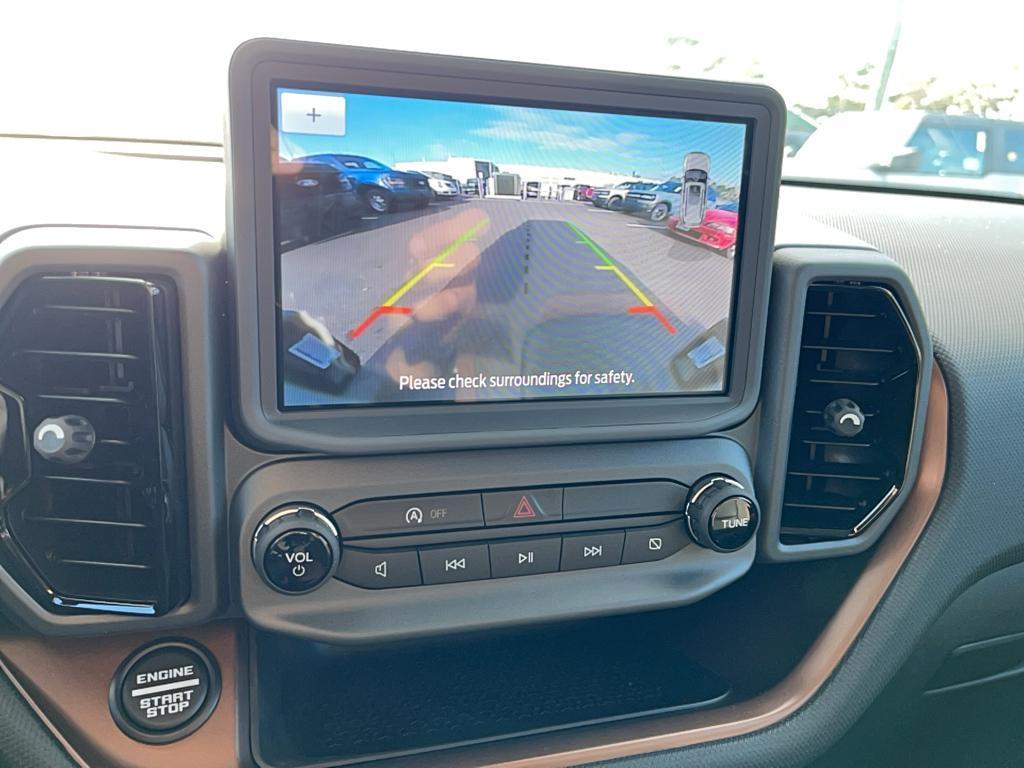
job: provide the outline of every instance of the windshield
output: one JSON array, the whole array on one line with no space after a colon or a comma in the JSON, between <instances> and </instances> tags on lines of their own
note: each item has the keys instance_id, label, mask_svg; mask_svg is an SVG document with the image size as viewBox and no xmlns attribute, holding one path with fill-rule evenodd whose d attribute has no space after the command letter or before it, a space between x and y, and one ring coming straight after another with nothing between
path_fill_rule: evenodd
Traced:
<instances>
[{"instance_id":1,"label":"windshield","mask_svg":"<svg viewBox=\"0 0 1024 768\"><path fill-rule=\"evenodd\" d=\"M838 114L808 137L799 151L800 161L818 164L836 160L841 146L844 161L856 166L866 166L877 162L884 157L896 155L905 147L921 120L921 113L894 111L875 113L853 112Z\"/></svg>"},{"instance_id":2,"label":"windshield","mask_svg":"<svg viewBox=\"0 0 1024 768\"><path fill-rule=\"evenodd\" d=\"M402 4L399 13L385 13L372 4L294 2L287 5L197 3L184 0L157 23L145 3L63 4L57 25L46 3L19 3L6 13L0 36L0 69L4 74L4 108L0 110L0 133L222 143L228 60L237 44L252 37L275 37L678 76L766 83L781 92L789 107L784 175L857 181L880 185L940 186L994 194L1024 195L1024 58L1020 54L1020 30L1024 25L1024 4L993 0L975 0L967 11L926 0L866 0L840 13L835 6L784 0L771 3L735 0L723 11L612 15L594 5L591 12L522 0L519 12L494 19L492 8L482 3ZM982 122L970 128L941 121L973 114ZM939 117L927 129L911 112ZM841 120L852 112L861 122Z\"/></svg>"}]
</instances>

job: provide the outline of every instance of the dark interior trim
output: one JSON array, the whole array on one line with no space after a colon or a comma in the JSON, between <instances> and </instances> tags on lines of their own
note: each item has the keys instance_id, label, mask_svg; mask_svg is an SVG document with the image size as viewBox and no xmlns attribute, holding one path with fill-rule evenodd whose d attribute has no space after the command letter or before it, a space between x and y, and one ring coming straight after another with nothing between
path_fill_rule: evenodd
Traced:
<instances>
[{"instance_id":1,"label":"dark interior trim","mask_svg":"<svg viewBox=\"0 0 1024 768\"><path fill-rule=\"evenodd\" d=\"M38 721L38 725L44 729L53 738L56 743L54 748L60 750L63 761L57 762L61 759L54 755L49 756L50 761L49 765L55 766L66 764L83 768L88 768L84 760L63 736L58 731L49 718L39 707L18 680L6 663L0 657L0 674L11 687L16 695ZM5 764L9 756L5 750L0 756L0 763ZM4 728L11 728L12 724L5 719Z\"/></svg>"}]
</instances>

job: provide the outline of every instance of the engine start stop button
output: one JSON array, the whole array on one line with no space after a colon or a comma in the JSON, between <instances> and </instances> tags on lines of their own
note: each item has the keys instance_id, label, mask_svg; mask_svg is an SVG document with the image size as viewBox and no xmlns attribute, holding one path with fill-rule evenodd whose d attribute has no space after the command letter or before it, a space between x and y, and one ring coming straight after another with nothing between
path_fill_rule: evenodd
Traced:
<instances>
[{"instance_id":1,"label":"engine start stop button","mask_svg":"<svg viewBox=\"0 0 1024 768\"><path fill-rule=\"evenodd\" d=\"M180 738L196 730L209 716L215 707L219 696L220 682L216 664L204 648L184 641L164 641L140 649L122 664L112 683L110 695L111 711L120 728L135 739L152 743L163 743Z\"/></svg>"}]
</instances>

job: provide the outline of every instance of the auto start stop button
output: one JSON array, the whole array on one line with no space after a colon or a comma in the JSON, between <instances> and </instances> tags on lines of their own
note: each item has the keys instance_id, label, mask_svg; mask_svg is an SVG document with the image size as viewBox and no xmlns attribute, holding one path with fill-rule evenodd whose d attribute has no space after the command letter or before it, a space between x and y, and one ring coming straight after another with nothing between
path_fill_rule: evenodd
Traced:
<instances>
[{"instance_id":1,"label":"auto start stop button","mask_svg":"<svg viewBox=\"0 0 1024 768\"><path fill-rule=\"evenodd\" d=\"M112 715L120 728L134 739L150 743L166 743L187 736L203 724L216 706L220 691L219 673L215 662L206 650L191 642L174 640L160 642L141 648L121 664L112 682L109 700Z\"/></svg>"}]
</instances>

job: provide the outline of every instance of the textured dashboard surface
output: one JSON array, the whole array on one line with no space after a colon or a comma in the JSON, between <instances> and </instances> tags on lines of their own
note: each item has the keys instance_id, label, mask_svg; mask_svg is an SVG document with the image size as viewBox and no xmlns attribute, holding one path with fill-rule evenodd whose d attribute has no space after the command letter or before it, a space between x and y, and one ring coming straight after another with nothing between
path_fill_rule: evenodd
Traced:
<instances>
[{"instance_id":1,"label":"textured dashboard surface","mask_svg":"<svg viewBox=\"0 0 1024 768\"><path fill-rule=\"evenodd\" d=\"M781 200L782 216L796 214L837 229L890 255L909 273L923 305L935 347L936 360L946 377L950 402L949 460L944 490L926 531L858 642L832 678L808 706L775 728L736 739L612 762L638 768L673 765L728 766L742 765L791 766L811 761L850 728L898 671L928 628L960 593L984 576L1024 559L1024 517L1016 500L1024 496L1024 433L1018 416L1024 412L1024 309L1021 270L1024 259L1024 205L928 196L785 187Z\"/></svg>"},{"instance_id":2,"label":"textured dashboard surface","mask_svg":"<svg viewBox=\"0 0 1024 768\"><path fill-rule=\"evenodd\" d=\"M0 730L0 766L7 768L19 768L23 766L47 766L51 768L71 768L75 764L32 710L24 699L4 675L0 675L0 722L3 726Z\"/></svg>"}]
</instances>

